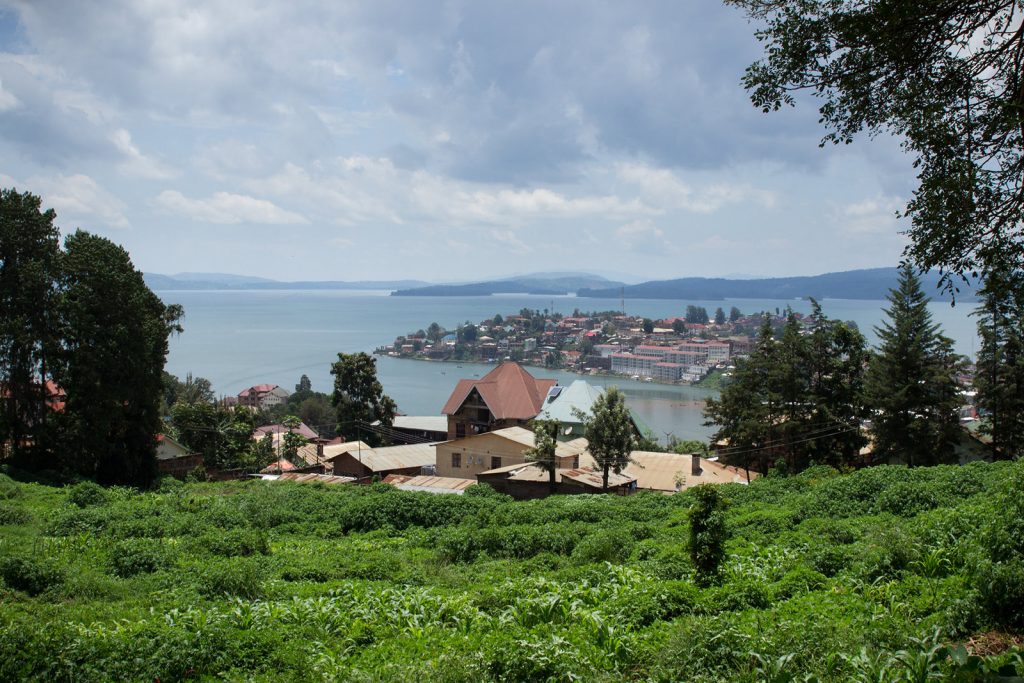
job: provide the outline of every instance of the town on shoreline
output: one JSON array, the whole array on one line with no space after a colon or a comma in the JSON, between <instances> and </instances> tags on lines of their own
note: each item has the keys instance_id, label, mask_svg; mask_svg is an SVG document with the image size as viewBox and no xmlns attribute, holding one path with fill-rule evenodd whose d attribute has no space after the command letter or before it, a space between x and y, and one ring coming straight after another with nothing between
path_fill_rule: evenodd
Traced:
<instances>
[{"instance_id":1,"label":"town on shoreline","mask_svg":"<svg viewBox=\"0 0 1024 683\"><path fill-rule=\"evenodd\" d=\"M787 311L778 310L745 315L734 306L728 313L720 307L710 315L704 307L689 305L683 315L655 320L638 316L628 316L619 311L580 312L577 308L571 315L526 308L509 315L497 314L491 318L476 322L467 321L450 330L433 321L429 326L396 338L393 343L378 347L374 353L391 357L440 362L494 363L509 360L530 366L561 370L586 375L609 375L665 384L697 384L716 388L731 377L732 359L749 353L755 333L767 314L778 328L785 323Z\"/></svg>"}]
</instances>

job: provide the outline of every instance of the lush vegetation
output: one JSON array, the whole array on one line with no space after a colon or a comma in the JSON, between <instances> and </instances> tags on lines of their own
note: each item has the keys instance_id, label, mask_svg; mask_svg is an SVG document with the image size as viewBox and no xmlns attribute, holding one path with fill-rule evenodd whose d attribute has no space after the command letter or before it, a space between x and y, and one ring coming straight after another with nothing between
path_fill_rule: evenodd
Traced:
<instances>
[{"instance_id":1,"label":"lush vegetation","mask_svg":"<svg viewBox=\"0 0 1024 683\"><path fill-rule=\"evenodd\" d=\"M170 334L180 331L181 307L165 304L150 291L125 250L107 239L79 230L66 236L61 248L54 210L42 211L39 197L9 189L0 189L0 395L0 440L4 453L23 467L40 470L61 469L110 483L148 485L156 477L155 436L161 428L161 403L164 386L163 369Z\"/></svg>"},{"instance_id":2,"label":"lush vegetation","mask_svg":"<svg viewBox=\"0 0 1024 683\"><path fill-rule=\"evenodd\" d=\"M401 492L380 484L362 488L263 482L184 485L170 480L149 493L83 483L68 487L0 480L0 680L467 680L843 680L995 680L997 673L1024 675L1020 631L1024 624L1024 464L1001 462L960 467L870 468L846 476L819 466L796 476L719 487L728 507L695 494L557 497L516 503L479 486L458 497ZM691 517L703 520L701 547L691 548ZM707 567L698 586L690 556L695 550Z\"/></svg>"}]
</instances>

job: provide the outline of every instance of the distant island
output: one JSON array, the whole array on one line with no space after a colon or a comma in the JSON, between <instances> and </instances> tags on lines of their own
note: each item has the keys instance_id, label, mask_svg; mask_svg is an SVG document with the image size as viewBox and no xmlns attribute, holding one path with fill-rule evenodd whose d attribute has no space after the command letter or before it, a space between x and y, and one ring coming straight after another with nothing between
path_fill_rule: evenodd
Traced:
<instances>
[{"instance_id":1,"label":"distant island","mask_svg":"<svg viewBox=\"0 0 1024 683\"><path fill-rule=\"evenodd\" d=\"M144 279L148 287L155 291L182 290L392 290L411 287L429 286L431 283L415 280L368 281L304 281L284 282L258 277L218 273L182 273L171 275L152 273L144 273Z\"/></svg>"}]
</instances>

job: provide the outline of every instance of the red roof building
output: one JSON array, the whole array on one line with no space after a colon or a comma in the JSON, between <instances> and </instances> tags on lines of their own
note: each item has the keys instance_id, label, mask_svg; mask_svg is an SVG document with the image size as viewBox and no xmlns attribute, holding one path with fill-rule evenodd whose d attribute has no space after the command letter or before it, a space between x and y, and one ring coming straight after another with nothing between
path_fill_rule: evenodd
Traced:
<instances>
[{"instance_id":1,"label":"red roof building","mask_svg":"<svg viewBox=\"0 0 1024 683\"><path fill-rule=\"evenodd\" d=\"M516 362L504 362L479 379L459 381L441 412L448 416L448 438L453 439L514 426L524 426L541 412L548 392L557 382L552 379L536 379Z\"/></svg>"}]
</instances>

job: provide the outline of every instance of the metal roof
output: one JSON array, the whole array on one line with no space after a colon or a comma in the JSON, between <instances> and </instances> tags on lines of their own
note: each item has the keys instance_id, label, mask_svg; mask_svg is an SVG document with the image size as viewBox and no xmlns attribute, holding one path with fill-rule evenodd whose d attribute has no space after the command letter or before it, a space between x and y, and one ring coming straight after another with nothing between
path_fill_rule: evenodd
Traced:
<instances>
[{"instance_id":1,"label":"metal roof","mask_svg":"<svg viewBox=\"0 0 1024 683\"><path fill-rule=\"evenodd\" d=\"M604 390L583 380L575 380L561 391L553 396L549 394L538 417L542 419L553 420L563 424L578 424L581 420L574 414L574 408L590 415L594 403Z\"/></svg>"},{"instance_id":2,"label":"metal roof","mask_svg":"<svg viewBox=\"0 0 1024 683\"><path fill-rule=\"evenodd\" d=\"M447 432L448 426L448 418L444 415L436 416L395 416L393 422L392 426L396 428L420 431Z\"/></svg>"},{"instance_id":3,"label":"metal roof","mask_svg":"<svg viewBox=\"0 0 1024 683\"><path fill-rule=\"evenodd\" d=\"M332 456L332 459L346 453L357 459L366 467L374 472L420 467L436 464L435 443L416 444L376 448L364 447L349 448Z\"/></svg>"}]
</instances>

